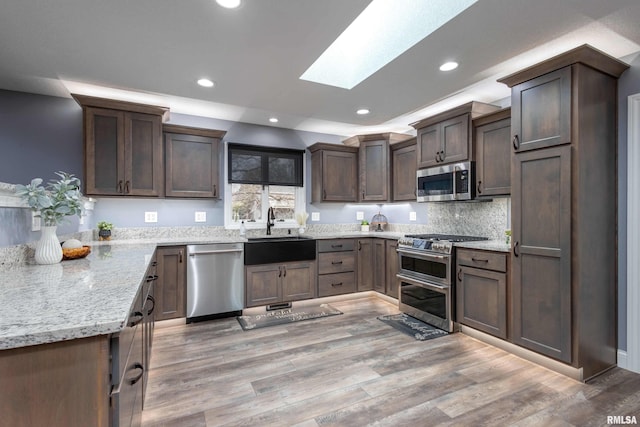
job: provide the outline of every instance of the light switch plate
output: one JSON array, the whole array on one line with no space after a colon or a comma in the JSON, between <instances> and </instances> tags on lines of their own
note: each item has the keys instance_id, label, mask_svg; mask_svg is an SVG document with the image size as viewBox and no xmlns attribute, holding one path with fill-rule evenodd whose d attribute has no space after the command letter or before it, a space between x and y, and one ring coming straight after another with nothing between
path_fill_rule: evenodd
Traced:
<instances>
[{"instance_id":1,"label":"light switch plate","mask_svg":"<svg viewBox=\"0 0 640 427\"><path fill-rule=\"evenodd\" d=\"M409 220L412 221L416 221L417 219L416 213L417 212L413 211L409 213Z\"/></svg>"},{"instance_id":2,"label":"light switch plate","mask_svg":"<svg viewBox=\"0 0 640 427\"><path fill-rule=\"evenodd\" d=\"M196 211L195 214L195 222L206 222L206 211Z\"/></svg>"},{"instance_id":3,"label":"light switch plate","mask_svg":"<svg viewBox=\"0 0 640 427\"><path fill-rule=\"evenodd\" d=\"M320 219L320 213L318 212L312 212L311 220L314 221L319 221Z\"/></svg>"},{"instance_id":4,"label":"light switch plate","mask_svg":"<svg viewBox=\"0 0 640 427\"><path fill-rule=\"evenodd\" d=\"M144 217L145 223L157 223L158 220L157 213L156 211L152 211L148 212L145 212L145 219Z\"/></svg>"},{"instance_id":5,"label":"light switch plate","mask_svg":"<svg viewBox=\"0 0 640 427\"><path fill-rule=\"evenodd\" d=\"M356 214L356 220L363 220L364 218L364 212L362 211L357 211Z\"/></svg>"}]
</instances>

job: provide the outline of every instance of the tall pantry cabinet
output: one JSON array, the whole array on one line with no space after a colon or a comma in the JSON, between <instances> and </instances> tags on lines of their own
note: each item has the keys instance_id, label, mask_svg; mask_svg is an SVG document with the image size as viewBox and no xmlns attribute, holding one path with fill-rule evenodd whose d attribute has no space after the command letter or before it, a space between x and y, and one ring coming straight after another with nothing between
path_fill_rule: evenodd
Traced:
<instances>
[{"instance_id":1,"label":"tall pantry cabinet","mask_svg":"<svg viewBox=\"0 0 640 427\"><path fill-rule=\"evenodd\" d=\"M617 79L629 66L587 45L585 45L499 80L511 87L512 187L512 340L516 344L572 365L585 380L615 365L617 350L616 334L617 228L617 164Z\"/></svg>"}]
</instances>

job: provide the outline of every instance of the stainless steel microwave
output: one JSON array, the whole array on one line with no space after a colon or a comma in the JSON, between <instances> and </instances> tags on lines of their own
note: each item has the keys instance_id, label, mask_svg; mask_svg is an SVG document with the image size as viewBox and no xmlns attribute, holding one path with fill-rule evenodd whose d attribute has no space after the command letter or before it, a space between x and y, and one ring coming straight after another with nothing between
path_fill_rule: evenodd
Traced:
<instances>
[{"instance_id":1,"label":"stainless steel microwave","mask_svg":"<svg viewBox=\"0 0 640 427\"><path fill-rule=\"evenodd\" d=\"M452 164L417 170L417 202L440 201L470 200L475 197L475 177L474 162L463 162Z\"/></svg>"}]
</instances>

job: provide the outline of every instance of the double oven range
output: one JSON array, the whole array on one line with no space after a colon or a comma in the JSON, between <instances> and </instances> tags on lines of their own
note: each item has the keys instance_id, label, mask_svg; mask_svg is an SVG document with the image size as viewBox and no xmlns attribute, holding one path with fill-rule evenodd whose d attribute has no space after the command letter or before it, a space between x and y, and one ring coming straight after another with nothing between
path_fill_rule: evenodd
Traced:
<instances>
[{"instance_id":1,"label":"double oven range","mask_svg":"<svg viewBox=\"0 0 640 427\"><path fill-rule=\"evenodd\" d=\"M455 304L455 282L454 278L455 258L454 243L469 241L488 240L483 237L433 234L408 235L398 241L399 271L397 275L399 282L399 310L405 313L448 332L454 332Z\"/></svg>"}]
</instances>

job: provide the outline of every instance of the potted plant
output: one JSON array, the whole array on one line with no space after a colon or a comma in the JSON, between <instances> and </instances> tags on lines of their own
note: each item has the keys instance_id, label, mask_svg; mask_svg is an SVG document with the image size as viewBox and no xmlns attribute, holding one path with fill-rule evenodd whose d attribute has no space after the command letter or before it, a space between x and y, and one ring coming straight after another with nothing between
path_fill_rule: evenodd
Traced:
<instances>
[{"instance_id":1,"label":"potted plant","mask_svg":"<svg viewBox=\"0 0 640 427\"><path fill-rule=\"evenodd\" d=\"M366 220L362 220L361 225L361 231L364 232L369 232L369 227L370 229L369 222Z\"/></svg>"},{"instance_id":2,"label":"potted plant","mask_svg":"<svg viewBox=\"0 0 640 427\"><path fill-rule=\"evenodd\" d=\"M61 261L63 255L61 246L56 234L57 227L68 215L81 215L82 203L82 194L80 190L80 180L73 175L62 171L54 173L61 179L50 181L46 187L42 185L43 179L34 177L29 185L16 185L15 190L16 195L20 196L28 205L32 211L36 212L43 222L41 238L36 245L35 252L35 261L39 264L54 264Z\"/></svg>"},{"instance_id":3,"label":"potted plant","mask_svg":"<svg viewBox=\"0 0 640 427\"><path fill-rule=\"evenodd\" d=\"M111 238L111 231L113 227L113 224L105 221L101 221L97 223L97 224L99 240L110 240Z\"/></svg>"}]
</instances>

